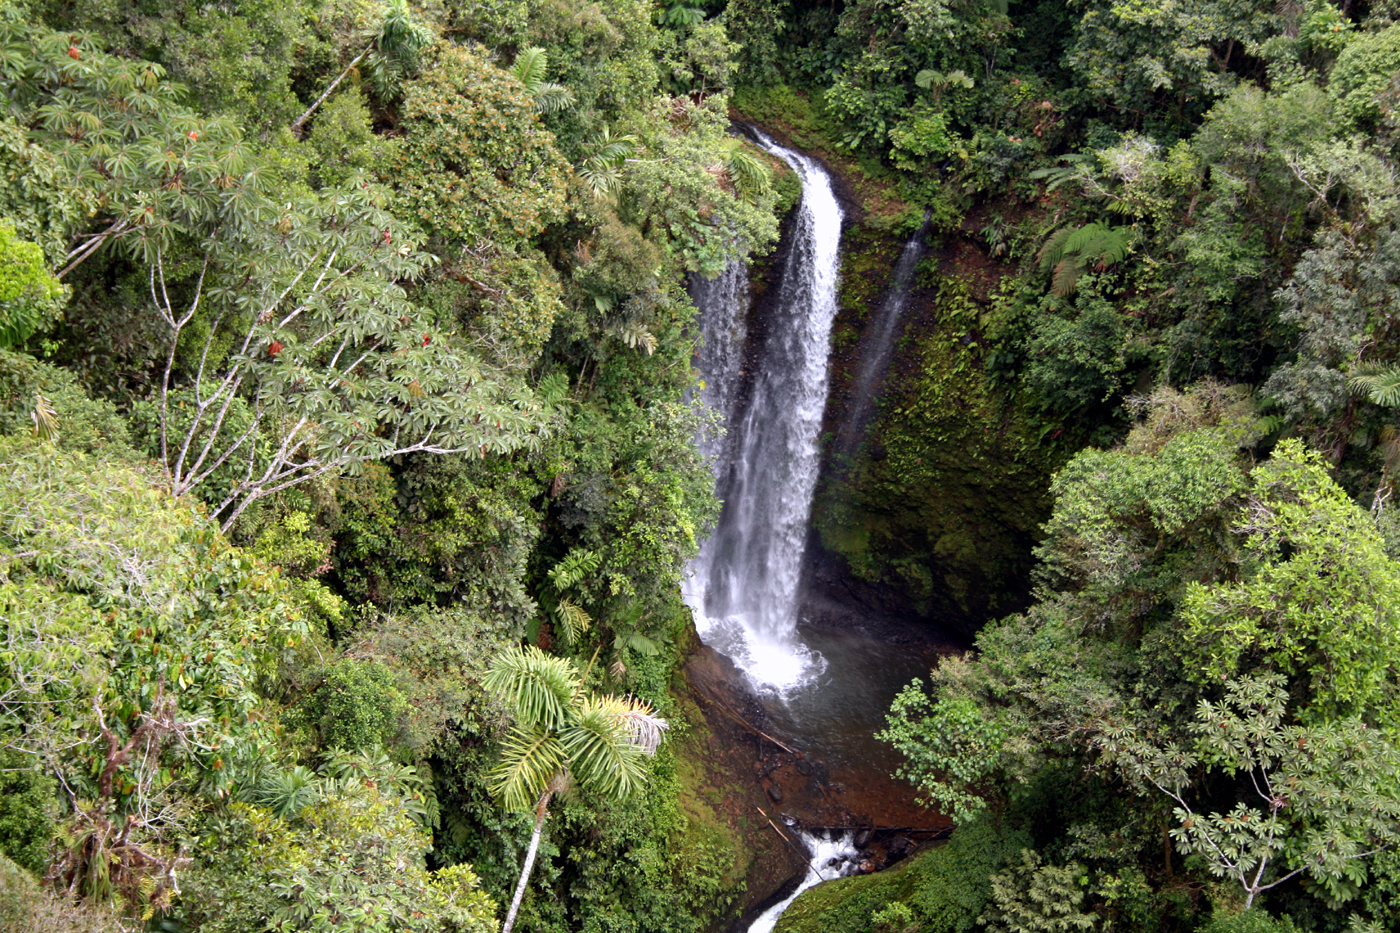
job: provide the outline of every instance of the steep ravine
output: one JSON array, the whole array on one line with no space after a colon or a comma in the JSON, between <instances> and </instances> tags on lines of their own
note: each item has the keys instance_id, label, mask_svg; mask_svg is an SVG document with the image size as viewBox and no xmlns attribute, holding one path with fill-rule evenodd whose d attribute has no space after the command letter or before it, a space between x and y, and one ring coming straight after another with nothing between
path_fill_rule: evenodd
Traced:
<instances>
[{"instance_id":1,"label":"steep ravine","mask_svg":"<svg viewBox=\"0 0 1400 933\"><path fill-rule=\"evenodd\" d=\"M913 229L872 213L828 161L826 167L843 214L839 298L825 371L829 385L817 441L820 463L793 612L796 639L826 669L812 691L760 690L720 652L698 645L686 669L686 697L706 724L693 740L695 793L729 826L747 853L745 907L728 928L745 931L765 907L786 897L809 871L795 832L812 826L850 829L868 869L896 863L907 853L947 832L948 821L913 804L912 789L890 776L898 761L872 737L898 687L932 667L941 652L958 649L990 614L1014 610L1025 593L1034 529L1043 518L1049 470L1013 405L985 389L976 344L976 320L987 290L963 286L950 244L961 238L957 230L929 236L929 260L917 264L904 306L891 322L872 313L890 303L885 288L902 251L907 259ZM764 345L783 338L782 303L793 284L783 280L810 259L793 255L797 216L789 216L779 250L747 276L735 268L719 281L697 285L697 301L738 300L698 358L710 401L729 413L729 436L702 438L702 446L720 459L720 494L745 469L743 413L752 413L755 387L765 375ZM731 528L710 543L706 561L730 561L723 597L707 604L740 616L730 584L741 577L742 551ZM731 635L713 642L752 668L763 667ZM877 324L890 328L885 349L870 346ZM839 446L833 443L841 425L862 422ZM705 606L705 596L691 579L691 604ZM863 412L848 408L853 391L863 397Z\"/></svg>"}]
</instances>

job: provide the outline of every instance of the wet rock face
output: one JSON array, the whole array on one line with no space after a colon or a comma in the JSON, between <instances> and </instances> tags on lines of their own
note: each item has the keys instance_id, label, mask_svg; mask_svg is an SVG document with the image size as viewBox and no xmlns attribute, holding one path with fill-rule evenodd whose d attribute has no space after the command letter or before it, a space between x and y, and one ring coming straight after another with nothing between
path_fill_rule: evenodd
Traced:
<instances>
[{"instance_id":1,"label":"wet rock face","mask_svg":"<svg viewBox=\"0 0 1400 933\"><path fill-rule=\"evenodd\" d=\"M988 306L986 269L959 250L936 249L916 276L897 330L891 359L860 443L832 444L827 451L813 507L813 529L805 578L806 602L843 605L883 616L920 619L956 639L968 641L985 619L1019 611L1028 602L1032 551L1050 506L1049 480L1064 454L1042 444L1032 413L986 380L980 326ZM861 404L860 376L885 286L901 242L887 233L858 228L847 235L842 274L842 308L833 330L832 383L824 430L834 438L849 419L848 406Z\"/></svg>"}]
</instances>

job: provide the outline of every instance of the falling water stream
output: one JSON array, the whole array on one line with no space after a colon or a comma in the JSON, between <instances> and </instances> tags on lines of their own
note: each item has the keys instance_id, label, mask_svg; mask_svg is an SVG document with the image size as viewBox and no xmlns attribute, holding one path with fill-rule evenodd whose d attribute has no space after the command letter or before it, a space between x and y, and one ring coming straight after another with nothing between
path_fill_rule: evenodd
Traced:
<instances>
[{"instance_id":1,"label":"falling water stream","mask_svg":"<svg viewBox=\"0 0 1400 933\"><path fill-rule=\"evenodd\" d=\"M719 282L703 286L714 293L696 297L702 308L701 328L706 348L700 361L706 384L701 400L728 416L730 436L722 441L702 436L699 442L717 456L717 492L724 504L718 526L690 566L685 591L701 640L730 658L760 693L785 697L814 682L826 668L825 658L802 643L796 632L798 590L812 498L821 461L818 440L827 397L830 328L837 309L836 293L842 213L827 173L817 161L782 147L760 133L757 143L786 162L802 180L802 200L782 274L779 294L742 411L721 408L735 403L743 365L742 340L735 337L742 309L706 307L704 297L723 298L729 277L741 274L731 268Z\"/></svg>"},{"instance_id":2,"label":"falling water stream","mask_svg":"<svg viewBox=\"0 0 1400 933\"><path fill-rule=\"evenodd\" d=\"M802 892L819 883L852 874L856 868L859 853L853 842L853 834L849 832L838 834L835 839L800 831L796 833L810 853L807 873L796 888L784 899L773 905L753 920L746 933L771 933L783 912Z\"/></svg>"}]
</instances>

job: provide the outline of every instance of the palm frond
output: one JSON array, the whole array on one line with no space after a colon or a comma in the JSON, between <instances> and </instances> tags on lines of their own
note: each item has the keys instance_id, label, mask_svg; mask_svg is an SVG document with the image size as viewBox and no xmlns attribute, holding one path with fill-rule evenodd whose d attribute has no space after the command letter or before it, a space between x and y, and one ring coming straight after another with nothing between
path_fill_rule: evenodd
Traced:
<instances>
[{"instance_id":1,"label":"palm frond","mask_svg":"<svg viewBox=\"0 0 1400 933\"><path fill-rule=\"evenodd\" d=\"M547 574L550 581L558 591L563 592L575 586L591 574L595 573L601 564L602 557L601 553L587 548L575 547L560 561L553 566Z\"/></svg>"},{"instance_id":2,"label":"palm frond","mask_svg":"<svg viewBox=\"0 0 1400 933\"><path fill-rule=\"evenodd\" d=\"M254 786L248 794L249 802L270 811L280 819L289 820L305 807L319 799L321 790L316 773L303 766L296 766L291 769L266 776Z\"/></svg>"},{"instance_id":3,"label":"palm frond","mask_svg":"<svg viewBox=\"0 0 1400 933\"><path fill-rule=\"evenodd\" d=\"M771 176L767 165L745 147L744 141L736 137L728 137L720 144L725 156L726 170L737 192L742 198L751 203L771 188Z\"/></svg>"},{"instance_id":4,"label":"palm frond","mask_svg":"<svg viewBox=\"0 0 1400 933\"><path fill-rule=\"evenodd\" d=\"M490 792L510 810L527 810L544 793L566 768L566 750L559 740L547 731L516 726L501 747L501 762L490 774Z\"/></svg>"},{"instance_id":5,"label":"palm frond","mask_svg":"<svg viewBox=\"0 0 1400 933\"><path fill-rule=\"evenodd\" d=\"M599 705L611 716L621 721L627 730L631 742L649 756L653 756L661 744L664 732L669 729L669 723L657 714L650 705L634 697L621 697L605 695L598 698Z\"/></svg>"},{"instance_id":6,"label":"palm frond","mask_svg":"<svg viewBox=\"0 0 1400 933\"><path fill-rule=\"evenodd\" d=\"M639 789L645 779L644 749L632 741L631 730L625 720L618 716L605 703L608 698L589 698L580 707L574 720L560 732L560 741L567 753L571 771L583 786L596 793L617 799L626 798Z\"/></svg>"},{"instance_id":7,"label":"palm frond","mask_svg":"<svg viewBox=\"0 0 1400 933\"><path fill-rule=\"evenodd\" d=\"M634 349L643 348L648 356L654 353L658 345L657 339L641 322L629 321L610 328L610 332L624 342L629 348Z\"/></svg>"},{"instance_id":8,"label":"palm frond","mask_svg":"<svg viewBox=\"0 0 1400 933\"><path fill-rule=\"evenodd\" d=\"M1356 394L1365 396L1374 404L1389 407L1400 405L1400 365L1391 365L1384 368L1372 368L1353 374L1348 381L1348 387Z\"/></svg>"},{"instance_id":9,"label":"palm frond","mask_svg":"<svg viewBox=\"0 0 1400 933\"><path fill-rule=\"evenodd\" d=\"M571 646L578 644L582 637L589 629L593 620L589 614L579 606L566 598L559 598L556 614L564 633L566 642Z\"/></svg>"},{"instance_id":10,"label":"palm frond","mask_svg":"<svg viewBox=\"0 0 1400 933\"><path fill-rule=\"evenodd\" d=\"M506 649L494 659L483 679L483 684L488 690L502 696L513 709L520 724L526 727L540 726L547 729L557 729L567 721L570 708L580 687L580 677L577 667L569 660L552 656L534 646L523 648L513 646Z\"/></svg>"},{"instance_id":11,"label":"palm frond","mask_svg":"<svg viewBox=\"0 0 1400 933\"><path fill-rule=\"evenodd\" d=\"M576 103L576 99L571 90L563 85L551 82L544 82L534 93L534 105L537 112L545 114L554 113L564 110Z\"/></svg>"},{"instance_id":12,"label":"palm frond","mask_svg":"<svg viewBox=\"0 0 1400 933\"><path fill-rule=\"evenodd\" d=\"M531 95L536 95L544 85L548 66L547 52L541 47L530 47L519 52L509 70L512 75L522 84Z\"/></svg>"},{"instance_id":13,"label":"palm frond","mask_svg":"<svg viewBox=\"0 0 1400 933\"><path fill-rule=\"evenodd\" d=\"M34 437L46 443L56 443L59 436L59 422L57 414L49 400L41 394L35 393L35 404L31 412L31 419L34 425Z\"/></svg>"},{"instance_id":14,"label":"palm frond","mask_svg":"<svg viewBox=\"0 0 1400 933\"><path fill-rule=\"evenodd\" d=\"M590 187L596 197L603 198L612 195L619 189L621 181L621 172L619 167L600 160L590 158L584 160L577 169L578 173Z\"/></svg>"}]
</instances>

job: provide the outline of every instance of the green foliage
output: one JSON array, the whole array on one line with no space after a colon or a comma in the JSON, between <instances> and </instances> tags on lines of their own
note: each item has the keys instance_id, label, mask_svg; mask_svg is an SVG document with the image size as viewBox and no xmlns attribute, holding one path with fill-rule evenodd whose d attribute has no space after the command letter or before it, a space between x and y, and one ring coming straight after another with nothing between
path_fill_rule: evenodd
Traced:
<instances>
[{"instance_id":1,"label":"green foliage","mask_svg":"<svg viewBox=\"0 0 1400 933\"><path fill-rule=\"evenodd\" d=\"M541 121L529 88L509 73L498 68L480 51L443 45L432 53L423 75L407 91L402 110L407 130L393 174L398 184L398 201L410 216L455 257L443 271L476 289L475 302L482 305L480 329L509 357L533 360L561 309L557 276L528 244L546 225L562 221L570 170ZM541 68L542 54L534 58L536 72Z\"/></svg>"},{"instance_id":2,"label":"green foliage","mask_svg":"<svg viewBox=\"0 0 1400 933\"><path fill-rule=\"evenodd\" d=\"M359 933L490 933L496 929L495 905L480 889L470 866L464 865L428 872L424 860L432 841L409 816L414 786L396 778L387 762L367 758L347 760L354 768L338 778L333 763L323 773L318 791L282 817L258 807L236 802L209 823L195 850L195 864L185 879L184 922L212 933L235 933L268 924L271 930L306 931L350 930Z\"/></svg>"},{"instance_id":3,"label":"green foliage","mask_svg":"<svg viewBox=\"0 0 1400 933\"><path fill-rule=\"evenodd\" d=\"M273 729L259 709L258 683L271 672L282 651L306 633L306 622L276 575L221 540L205 521L169 500L147 477L122 464L6 438L0 450L12 480L0 498L0 614L4 651L0 655L0 746L18 753L72 790L61 814L59 853L50 871L72 890L99 903L119 896L129 904L168 909L178 840L202 805L249 779L266 756Z\"/></svg>"},{"instance_id":4,"label":"green foliage","mask_svg":"<svg viewBox=\"0 0 1400 933\"><path fill-rule=\"evenodd\" d=\"M0 349L18 348L33 334L51 325L61 311L61 299L66 297L64 288L48 271L42 249L36 244L17 239L13 225L0 224Z\"/></svg>"},{"instance_id":5,"label":"green foliage","mask_svg":"<svg viewBox=\"0 0 1400 933\"><path fill-rule=\"evenodd\" d=\"M1380 95L1387 89L1392 75L1400 70L1400 27L1391 26L1382 30L1357 36L1342 49L1329 77L1328 90L1341 116L1350 127L1364 131L1375 127L1381 116Z\"/></svg>"},{"instance_id":6,"label":"green foliage","mask_svg":"<svg viewBox=\"0 0 1400 933\"><path fill-rule=\"evenodd\" d=\"M407 702L398 689L392 671L374 660L362 661L347 658L339 661L329 668L321 685L310 700L310 714L318 723L323 746L364 752L390 744L408 708Z\"/></svg>"},{"instance_id":7,"label":"green foliage","mask_svg":"<svg viewBox=\"0 0 1400 933\"><path fill-rule=\"evenodd\" d=\"M69 247L69 238L83 222L95 201L95 194L77 189L70 174L55 155L30 140L24 129L11 118L0 120L0 217L4 217L20 240L35 242L42 248L45 268L59 267Z\"/></svg>"},{"instance_id":8,"label":"green foliage","mask_svg":"<svg viewBox=\"0 0 1400 933\"><path fill-rule=\"evenodd\" d=\"M1283 723L1288 697L1282 675L1268 675L1227 681L1223 703L1200 701L1191 729L1194 739L1188 746L1136 734L1130 728L1108 729L1101 742L1106 756L1134 780L1152 784L1176 803L1171 835L1181 853L1203 856L1212 874L1241 886L1247 909L1258 894L1306 872L1338 902L1352 895L1367 876L1359 861L1400 840L1400 802L1390 778L1400 760L1400 750L1359 719L1332 720L1315 726L1288 726ZM1195 770L1202 765L1249 776L1254 793L1226 813L1197 814L1185 798Z\"/></svg>"},{"instance_id":9,"label":"green foliage","mask_svg":"<svg viewBox=\"0 0 1400 933\"><path fill-rule=\"evenodd\" d=\"M895 747L905 758L895 775L913 784L924 796L919 802L951 815L960 824L967 824L988 806L982 794L988 781L996 776L1007 730L992 719L969 697L943 697L933 702L918 679L903 689L890 706L887 729L876 736Z\"/></svg>"},{"instance_id":10,"label":"green foliage","mask_svg":"<svg viewBox=\"0 0 1400 933\"><path fill-rule=\"evenodd\" d=\"M468 244L482 240L507 244L534 237L546 224L562 219L568 170L554 146L553 137L538 120L528 87L509 73L496 68L480 51L440 45L433 53L423 76L407 90L402 113L409 129L399 163L393 168L405 207L431 234L447 241Z\"/></svg>"},{"instance_id":11,"label":"green foliage","mask_svg":"<svg viewBox=\"0 0 1400 933\"><path fill-rule=\"evenodd\" d=\"M52 426L47 439L55 441L62 449L87 453L101 453L104 457L118 460L135 459L127 424L110 402L89 397L71 373L23 354L0 350L0 435L37 434L35 414L42 401L52 413Z\"/></svg>"},{"instance_id":12,"label":"green foliage","mask_svg":"<svg viewBox=\"0 0 1400 933\"><path fill-rule=\"evenodd\" d=\"M1100 918L1097 913L1082 913L1081 908L1088 879L1084 866L1075 863L1059 866L1042 862L1036 850L1026 849L1021 852L1021 863L991 877L991 905L978 920L991 933L1068 933L1072 931L1092 929Z\"/></svg>"},{"instance_id":13,"label":"green foliage","mask_svg":"<svg viewBox=\"0 0 1400 933\"><path fill-rule=\"evenodd\" d=\"M345 92L332 97L320 110L307 139L306 147L309 152L313 183L320 188L337 188L345 186L361 176L388 176L401 144L399 140L376 135L373 131L371 114L361 93Z\"/></svg>"},{"instance_id":14,"label":"green foliage","mask_svg":"<svg viewBox=\"0 0 1400 933\"><path fill-rule=\"evenodd\" d=\"M1307 722L1319 722L1338 716L1362 716L1392 727L1400 710L1389 662L1399 648L1400 624L1390 608L1400 604L1400 565L1386 555L1373 523L1328 476L1319 456L1294 440L1281 441L1270 460L1252 471L1253 491L1239 515L1235 529L1244 536L1240 579L1213 585L1188 583L1182 609L1193 660L1200 665L1198 677L1205 682L1262 665L1307 681L1301 712Z\"/></svg>"},{"instance_id":15,"label":"green foliage","mask_svg":"<svg viewBox=\"0 0 1400 933\"><path fill-rule=\"evenodd\" d=\"M1151 109L1164 114L1190 109L1198 112L1213 99L1228 92L1237 82L1230 58L1272 33L1272 7L1254 0L1206 0L1188 5L1152 1L1126 5L1100 0L1083 0L1078 6L1073 42L1066 51L1066 60L1084 94L1108 99L1120 107L1143 111Z\"/></svg>"},{"instance_id":16,"label":"green foliage","mask_svg":"<svg viewBox=\"0 0 1400 933\"><path fill-rule=\"evenodd\" d=\"M42 877L49 860L49 849L55 833L53 814L55 786L53 780L35 769L32 760L12 751L0 751L0 857L7 857L20 867Z\"/></svg>"}]
</instances>

